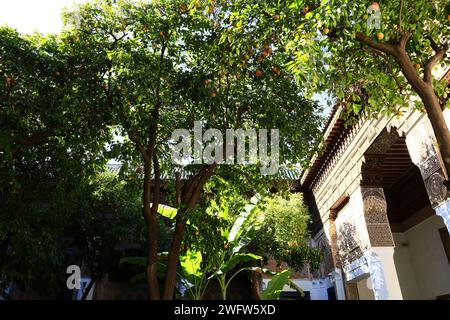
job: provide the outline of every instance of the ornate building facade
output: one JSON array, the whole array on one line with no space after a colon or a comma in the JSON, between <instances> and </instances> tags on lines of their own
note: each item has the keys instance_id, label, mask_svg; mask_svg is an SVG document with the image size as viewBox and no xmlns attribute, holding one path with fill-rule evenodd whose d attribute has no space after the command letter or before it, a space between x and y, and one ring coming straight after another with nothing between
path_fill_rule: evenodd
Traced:
<instances>
[{"instance_id":1,"label":"ornate building facade","mask_svg":"<svg viewBox=\"0 0 450 320\"><path fill-rule=\"evenodd\" d=\"M348 127L341 119L342 108L335 107L324 134L324 151L312 159L311 166L301 177L301 188L313 219L312 229L313 245L323 248L324 260L316 278L327 279L332 287L336 298L340 300L375 299L445 299L450 297L450 193L442 183L446 178L429 119L426 114L411 110L400 116L361 121ZM443 112L450 127L450 109ZM450 78L450 72L446 72L445 78Z\"/></svg>"}]
</instances>

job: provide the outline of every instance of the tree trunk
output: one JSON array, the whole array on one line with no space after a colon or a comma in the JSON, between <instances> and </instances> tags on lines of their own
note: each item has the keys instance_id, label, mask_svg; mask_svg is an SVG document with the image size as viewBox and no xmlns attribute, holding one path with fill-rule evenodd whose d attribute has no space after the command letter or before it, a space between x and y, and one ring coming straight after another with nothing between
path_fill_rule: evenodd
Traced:
<instances>
[{"instance_id":1,"label":"tree trunk","mask_svg":"<svg viewBox=\"0 0 450 320\"><path fill-rule=\"evenodd\" d=\"M167 270L164 291L163 299L168 300L173 300L175 282L176 280L176 273L178 265L179 258L179 254L184 234L186 223L184 220L184 213L182 213L177 215L177 219L174 234L172 239L172 243L167 262Z\"/></svg>"},{"instance_id":2,"label":"tree trunk","mask_svg":"<svg viewBox=\"0 0 450 320\"><path fill-rule=\"evenodd\" d=\"M396 59L404 75L408 82L417 93L421 99L427 112L439 149L443 162L444 166L443 170L448 181L450 175L450 132L446 123L439 100L435 93L431 82L429 83L422 80L417 74L405 50L399 50ZM448 184L445 185L449 188Z\"/></svg>"},{"instance_id":3,"label":"tree trunk","mask_svg":"<svg viewBox=\"0 0 450 320\"><path fill-rule=\"evenodd\" d=\"M420 97L426 110L439 148L439 152L442 158L444 168L443 169L446 180L444 184L450 191L450 185L449 181L450 175L450 132L445 120L439 100L434 91L433 86L433 82L432 69L438 62L444 58L449 46L446 44L440 48L430 37L431 46L435 52L426 65L424 69L424 79L420 77L413 65L406 49L407 44L411 36L410 32L403 32L398 40L395 44L391 44L375 42L371 39L362 33L356 33L356 40L372 48L385 53L395 58L403 74L413 89Z\"/></svg>"},{"instance_id":4,"label":"tree trunk","mask_svg":"<svg viewBox=\"0 0 450 320\"><path fill-rule=\"evenodd\" d=\"M433 130L441 155L444 167L443 170L446 176L447 183L446 184L447 189L449 189L448 181L450 176L450 132L446 123L439 101L434 92L432 88L429 88L423 97L421 96L423 102L433 129Z\"/></svg>"},{"instance_id":5,"label":"tree trunk","mask_svg":"<svg viewBox=\"0 0 450 320\"><path fill-rule=\"evenodd\" d=\"M144 170L144 180L143 203L143 214L146 222L147 230L148 256L147 268L146 271L148 288L149 298L152 300L156 300L160 299L159 286L157 276L157 227L156 214L153 214L150 206L151 200L151 158L150 161L146 160Z\"/></svg>"},{"instance_id":6,"label":"tree trunk","mask_svg":"<svg viewBox=\"0 0 450 320\"><path fill-rule=\"evenodd\" d=\"M213 173L216 164L206 165L186 184L181 197L181 205L183 209L179 209L177 216L175 230L172 241L172 245L168 257L167 270L164 290L163 299L168 300L173 299L174 289L181 245L184 235L186 223L186 219L185 215L192 209L194 208L200 196L202 188L209 178Z\"/></svg>"}]
</instances>

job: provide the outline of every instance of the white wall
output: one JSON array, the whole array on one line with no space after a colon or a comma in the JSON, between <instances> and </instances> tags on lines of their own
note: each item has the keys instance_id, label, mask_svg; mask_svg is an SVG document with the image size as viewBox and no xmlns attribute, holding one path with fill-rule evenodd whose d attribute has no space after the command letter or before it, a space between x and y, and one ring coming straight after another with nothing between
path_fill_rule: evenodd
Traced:
<instances>
[{"instance_id":1,"label":"white wall","mask_svg":"<svg viewBox=\"0 0 450 320\"><path fill-rule=\"evenodd\" d=\"M403 233L394 233L395 249L394 259L404 299L436 299L438 295L450 294L450 268L439 233L439 229L445 226L441 217L433 214L432 216Z\"/></svg>"},{"instance_id":2,"label":"white wall","mask_svg":"<svg viewBox=\"0 0 450 320\"><path fill-rule=\"evenodd\" d=\"M395 246L394 259L396 267L398 272L397 273L402 292L403 298L406 300L412 300L421 299L420 291L419 291L409 251L407 236L403 233L393 233L393 235Z\"/></svg>"}]
</instances>

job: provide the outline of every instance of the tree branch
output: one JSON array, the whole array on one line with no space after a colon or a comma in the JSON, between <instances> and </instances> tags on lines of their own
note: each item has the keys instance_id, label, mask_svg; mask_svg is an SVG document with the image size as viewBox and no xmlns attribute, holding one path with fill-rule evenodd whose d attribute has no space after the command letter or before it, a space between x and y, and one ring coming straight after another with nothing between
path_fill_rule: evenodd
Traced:
<instances>
[{"instance_id":1,"label":"tree branch","mask_svg":"<svg viewBox=\"0 0 450 320\"><path fill-rule=\"evenodd\" d=\"M203 166L193 177L189 179L185 185L184 184L182 199L181 197L182 202L186 203L188 198L189 200L190 195L203 174L204 174L207 169L207 166Z\"/></svg>"},{"instance_id":2,"label":"tree branch","mask_svg":"<svg viewBox=\"0 0 450 320\"><path fill-rule=\"evenodd\" d=\"M443 59L445 55L449 48L448 44L446 44L441 48L438 47L434 41L430 40L432 44L431 45L434 51L435 51L435 55L430 58L426 64L424 70L424 80L426 83L431 85L432 83L433 78L432 74L432 70L437 63Z\"/></svg>"},{"instance_id":3,"label":"tree branch","mask_svg":"<svg viewBox=\"0 0 450 320\"><path fill-rule=\"evenodd\" d=\"M154 174L155 186L155 191L153 195L153 201L151 209L152 214L156 214L160 201L160 191L161 183L160 172L160 168L156 152L153 155Z\"/></svg>"},{"instance_id":4,"label":"tree branch","mask_svg":"<svg viewBox=\"0 0 450 320\"><path fill-rule=\"evenodd\" d=\"M131 129L131 128L130 124L125 121L124 126L128 136L130 140L134 143L136 148L142 156L146 162L149 162L151 160L148 155L147 152L147 151L139 141L135 134Z\"/></svg>"},{"instance_id":5,"label":"tree branch","mask_svg":"<svg viewBox=\"0 0 450 320\"><path fill-rule=\"evenodd\" d=\"M142 145L136 142L135 141L136 147L142 156L144 158L145 162L149 162L150 160L146 150L145 149Z\"/></svg>"},{"instance_id":6,"label":"tree branch","mask_svg":"<svg viewBox=\"0 0 450 320\"><path fill-rule=\"evenodd\" d=\"M207 181L212 175L217 164L215 163L210 165L205 166L206 169L204 174L200 176L200 179L199 179L195 188L192 193L188 203L187 206L189 208L193 208L195 205L199 195L204 185Z\"/></svg>"},{"instance_id":7,"label":"tree branch","mask_svg":"<svg viewBox=\"0 0 450 320\"><path fill-rule=\"evenodd\" d=\"M399 19L399 31L402 32L402 20L403 4L403 0L401 0L400 3Z\"/></svg>"},{"instance_id":8,"label":"tree branch","mask_svg":"<svg viewBox=\"0 0 450 320\"><path fill-rule=\"evenodd\" d=\"M374 41L370 38L362 33L358 32L355 37L357 41L366 45L372 48L380 51L394 56L396 55L396 51L394 46L389 44L376 42Z\"/></svg>"},{"instance_id":9,"label":"tree branch","mask_svg":"<svg viewBox=\"0 0 450 320\"><path fill-rule=\"evenodd\" d=\"M436 52L440 49L436 42L434 40L431 36L427 35L426 37L430 42L430 44L433 50Z\"/></svg>"},{"instance_id":10,"label":"tree branch","mask_svg":"<svg viewBox=\"0 0 450 320\"><path fill-rule=\"evenodd\" d=\"M176 201L175 205L177 206L181 204L181 173L180 171L176 171L175 174L176 182L175 180Z\"/></svg>"},{"instance_id":11,"label":"tree branch","mask_svg":"<svg viewBox=\"0 0 450 320\"><path fill-rule=\"evenodd\" d=\"M401 49L405 49L406 47L406 45L411 36L411 32L407 31L401 34L400 39L398 45ZM395 54L395 51L394 52Z\"/></svg>"}]
</instances>

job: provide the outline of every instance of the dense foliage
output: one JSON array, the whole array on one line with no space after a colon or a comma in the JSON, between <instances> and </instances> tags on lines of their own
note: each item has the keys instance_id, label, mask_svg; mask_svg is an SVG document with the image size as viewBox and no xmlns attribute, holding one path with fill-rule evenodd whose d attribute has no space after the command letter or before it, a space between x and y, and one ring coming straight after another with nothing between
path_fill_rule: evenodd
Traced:
<instances>
[{"instance_id":1,"label":"dense foliage","mask_svg":"<svg viewBox=\"0 0 450 320\"><path fill-rule=\"evenodd\" d=\"M79 258L89 265L93 278L98 278L117 262L115 247L120 242L138 242L147 252L147 276L151 298L172 298L178 259L182 245L189 246L194 237L207 239L217 223L206 199L216 199L217 204L227 203L233 212L240 212L252 193L267 194L271 188L287 189L288 185L277 177L262 177L258 166L200 164L183 167L185 177L181 182L171 158L170 136L174 129L185 128L191 133L195 121L202 121L204 131L209 128L280 129L280 161L283 166L305 164L314 150L320 133L321 111L317 104L304 97L303 84L285 68L292 57L284 48L291 35L269 31L255 23L241 23L239 12L250 13L245 8L253 8L253 1L128 1L96 0L69 9L64 13L65 27L60 35L22 35L6 27L0 28L0 116L0 187L2 203L0 229L0 280L24 284L28 288L55 293L60 288L68 259L67 248L75 248ZM173 233L161 224L157 216L158 204L172 204L178 210ZM156 272L157 252L169 250L165 290L159 290ZM101 174L107 161L113 157L123 165L118 176L109 178ZM193 228L195 219L206 222ZM217 198L227 194L232 200ZM217 245L215 240L201 245ZM217 230L227 227L221 221Z\"/></svg>"},{"instance_id":2,"label":"dense foliage","mask_svg":"<svg viewBox=\"0 0 450 320\"><path fill-rule=\"evenodd\" d=\"M84 47L89 47L89 52L95 52L95 58L86 58L87 62L95 64L94 70L100 70L98 84L103 88L104 104L111 115L110 123L125 141L112 145L113 155L124 163L123 169L143 167L143 215L146 220L149 246L147 274L151 298L161 297L156 277L157 241L155 230L157 209L161 199L160 186L151 191L152 180L158 186L161 175L175 182L175 167L172 163L170 137L174 129L185 128L191 134L195 121L201 121L204 130L211 128L275 129L280 129L280 162L286 164L305 163L313 150L319 133L320 111L317 105L303 97L301 85L282 67L288 57L278 46L272 37L251 28L237 27L234 21L237 17L230 14L241 5L227 1L168 1L160 2L94 1L65 12L66 28L63 35L70 48L84 57ZM198 201L202 188L216 169L215 163L189 166L184 169L193 173L191 178L175 188L181 192L173 205L180 209L171 249L169 253L167 276L163 294L166 299L172 299L176 268L187 219ZM255 170L246 170L247 178L261 174ZM217 171L230 171L218 167Z\"/></svg>"},{"instance_id":3,"label":"dense foliage","mask_svg":"<svg viewBox=\"0 0 450 320\"><path fill-rule=\"evenodd\" d=\"M260 210L259 214L264 216L264 221L256 239L258 251L267 258L272 257L279 264L285 262L295 271L301 271L306 265L310 265L312 272L316 269L321 260L321 252L314 249L309 246L310 237L308 227L310 220L310 216L307 207L303 204L303 200L300 194L290 194L286 195L278 194L269 198L265 204Z\"/></svg>"},{"instance_id":4,"label":"dense foliage","mask_svg":"<svg viewBox=\"0 0 450 320\"><path fill-rule=\"evenodd\" d=\"M318 92L325 92L346 111L343 115L351 122L357 116L366 116L371 118L383 116L400 116L411 107L419 112L426 112L431 122L447 173L450 173L450 132L442 114L442 110L449 107L449 87L438 75L449 66L450 24L449 14L450 8L448 1L442 0L431 1L425 0L406 1L402 0L373 2L369 1L332 0L314 1L305 0L269 1L262 0L246 6L244 1L236 1L246 8L233 12L238 18L238 24L245 26L249 25L267 34L273 34L287 39L282 48L290 57L290 61L285 65L304 86L305 92L308 97ZM380 17L379 23L375 23L375 15Z\"/></svg>"}]
</instances>

